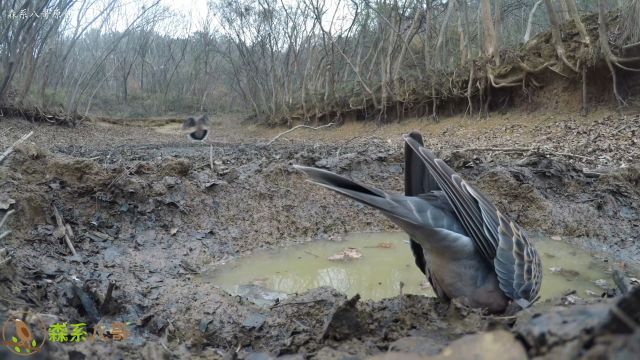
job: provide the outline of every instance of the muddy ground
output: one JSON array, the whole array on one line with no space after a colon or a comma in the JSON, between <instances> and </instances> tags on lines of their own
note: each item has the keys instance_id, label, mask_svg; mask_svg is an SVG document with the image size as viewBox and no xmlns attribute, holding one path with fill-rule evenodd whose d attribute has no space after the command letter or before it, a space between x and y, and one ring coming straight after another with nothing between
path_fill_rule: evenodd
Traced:
<instances>
[{"instance_id":1,"label":"muddy ground","mask_svg":"<svg viewBox=\"0 0 640 360\"><path fill-rule=\"evenodd\" d=\"M0 244L9 253L0 267L0 314L26 309L58 321L96 323L100 321L130 321L131 338L126 342L66 344L46 344L43 358L240 358L263 359L271 357L344 359L377 356L381 358L459 357L475 353L490 359L509 352L513 357L570 358L603 356L627 358L639 350L638 313L626 316L634 321L624 326L610 308L634 312L624 301L640 301L638 292L623 298L604 299L574 294L541 303L513 317L494 317L422 296L404 295L376 302L348 298L327 287L292 296L270 308L258 307L248 299L233 296L199 279L199 272L261 248L271 248L324 239L338 240L346 232L391 230L396 228L376 212L306 183L292 164L319 166L387 190L402 191L403 160L401 134L419 128L430 146L467 179L471 180L525 229L586 248L613 269L631 272L640 262L640 117L634 113L620 114L600 110L586 118L553 113L496 115L486 120L454 118L434 123L423 118L380 127L352 122L338 128L295 131L268 145L268 140L283 130L241 124L237 117L216 118L211 146L188 143L176 130L180 124L168 118L145 121L92 121L73 128L35 124L16 118L0 118L0 149L4 149L30 129L36 133L0 166L0 215L10 208L15 210L6 227L13 231ZM53 216L54 206L71 229L78 256L72 257ZM105 301L110 283L114 285L111 299ZM613 297L615 289L602 291Z\"/></svg>"}]
</instances>

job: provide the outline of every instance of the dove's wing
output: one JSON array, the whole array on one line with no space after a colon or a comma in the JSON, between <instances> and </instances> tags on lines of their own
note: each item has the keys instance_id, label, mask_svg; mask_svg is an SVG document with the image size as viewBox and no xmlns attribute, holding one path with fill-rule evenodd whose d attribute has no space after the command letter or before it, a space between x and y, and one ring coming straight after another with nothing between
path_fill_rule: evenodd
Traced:
<instances>
[{"instance_id":1,"label":"dove's wing","mask_svg":"<svg viewBox=\"0 0 640 360\"><path fill-rule=\"evenodd\" d=\"M525 306L535 298L539 290L541 282L541 266L539 257L534 247L525 236L519 226L512 221L505 215L500 213L492 203L478 190L466 182L442 160L435 157L433 153L424 147L410 135L405 135L405 141L420 158L434 179L445 194L465 231L474 242L482 255L494 266L501 290L508 296Z\"/></svg>"}]
</instances>

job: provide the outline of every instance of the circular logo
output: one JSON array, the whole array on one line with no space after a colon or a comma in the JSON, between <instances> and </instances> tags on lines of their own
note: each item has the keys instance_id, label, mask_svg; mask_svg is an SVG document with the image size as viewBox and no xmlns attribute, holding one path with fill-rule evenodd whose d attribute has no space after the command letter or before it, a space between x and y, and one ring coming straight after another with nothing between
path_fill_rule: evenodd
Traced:
<instances>
[{"instance_id":1,"label":"circular logo","mask_svg":"<svg viewBox=\"0 0 640 360\"><path fill-rule=\"evenodd\" d=\"M10 315L2 326L2 345L6 347L14 354L27 356L32 355L40 351L46 341L47 328L44 322L39 316L29 313L22 313L21 317Z\"/></svg>"}]
</instances>

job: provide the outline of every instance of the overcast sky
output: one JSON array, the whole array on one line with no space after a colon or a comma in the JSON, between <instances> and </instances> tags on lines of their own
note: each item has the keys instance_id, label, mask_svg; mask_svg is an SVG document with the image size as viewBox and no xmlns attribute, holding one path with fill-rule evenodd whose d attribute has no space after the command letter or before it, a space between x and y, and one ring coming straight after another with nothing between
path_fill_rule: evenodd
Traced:
<instances>
[{"instance_id":1,"label":"overcast sky","mask_svg":"<svg viewBox=\"0 0 640 360\"><path fill-rule=\"evenodd\" d=\"M191 19L191 32L199 30L202 23L207 14L207 0L161 0L161 4L180 14L186 18ZM327 29L337 7L340 7L334 20L334 30L345 22L350 17L346 8L349 4L349 0L325 0L325 5L328 9L323 18L323 23ZM290 4L294 7L298 0L281 0L286 4ZM212 25L215 27L219 26L216 20L212 18L213 22ZM281 6L280 1L277 5Z\"/></svg>"},{"instance_id":2,"label":"overcast sky","mask_svg":"<svg viewBox=\"0 0 640 360\"><path fill-rule=\"evenodd\" d=\"M171 10L176 15L156 25L155 30L161 33L179 37L185 37L196 31L202 30L204 21L208 14L207 0L160 0L160 5ZM121 31L125 29L141 11L143 7L149 6L158 0L123 0L109 21L110 25L105 29ZM350 3L349 0L325 0L326 12L323 17L323 25L328 29L335 12L333 31L348 26L351 15L348 9ZM95 0L82 20L88 22L102 10L109 0ZM77 13L83 3L78 1L66 14L69 21L68 31L72 32L76 25L75 20ZM211 14L210 23L214 31L224 32L214 14ZM294 6L298 0L281 0L286 4ZM95 22L92 27L99 27L101 22ZM337 7L339 8L335 14Z\"/></svg>"},{"instance_id":3,"label":"overcast sky","mask_svg":"<svg viewBox=\"0 0 640 360\"><path fill-rule=\"evenodd\" d=\"M161 0L161 5L165 6L169 8L177 13L184 15L186 17L191 19L194 24L198 24L202 22L207 13L207 0Z\"/></svg>"}]
</instances>

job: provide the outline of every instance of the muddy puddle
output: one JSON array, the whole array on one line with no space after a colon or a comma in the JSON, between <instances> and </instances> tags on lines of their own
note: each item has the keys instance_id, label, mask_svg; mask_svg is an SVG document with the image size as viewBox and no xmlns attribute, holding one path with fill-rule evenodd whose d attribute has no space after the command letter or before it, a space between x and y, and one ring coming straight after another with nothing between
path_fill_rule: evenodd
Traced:
<instances>
[{"instance_id":1,"label":"muddy puddle","mask_svg":"<svg viewBox=\"0 0 640 360\"><path fill-rule=\"evenodd\" d=\"M242 293L246 288L242 285L257 285L279 292L291 294L322 286L330 286L350 296L358 294L363 298L376 300L397 296L400 292L400 282L404 284L403 293L434 295L425 279L415 266L407 241L408 237L403 233L357 233L348 235L341 241L316 241L283 249L264 250L232 261L218 268L209 270L202 274L202 280L219 286L229 292L236 294ZM355 249L342 260L329 260L329 258L349 248ZM359 258L350 258L357 254L362 256Z\"/></svg>"},{"instance_id":2,"label":"muddy puddle","mask_svg":"<svg viewBox=\"0 0 640 360\"><path fill-rule=\"evenodd\" d=\"M365 299L378 300L398 296L402 282L402 293L435 296L424 276L414 265L406 234L399 232L384 233L356 233L347 235L343 241L317 241L282 249L263 250L231 261L226 264L203 272L199 280L217 285L235 295L255 294L255 286L286 294L298 293L322 286L330 286L350 296L358 294ZM536 245L542 257L544 272L544 278L540 296L544 299L562 296L573 290L578 297L599 297L605 289L614 286L610 280L611 276L606 263L587 252L561 241L536 238ZM265 296L278 297L270 293Z\"/></svg>"}]
</instances>

